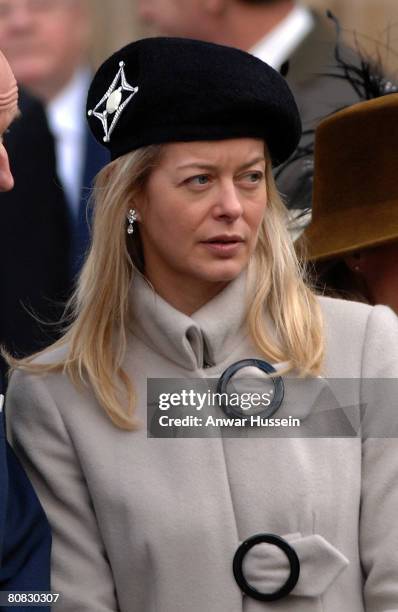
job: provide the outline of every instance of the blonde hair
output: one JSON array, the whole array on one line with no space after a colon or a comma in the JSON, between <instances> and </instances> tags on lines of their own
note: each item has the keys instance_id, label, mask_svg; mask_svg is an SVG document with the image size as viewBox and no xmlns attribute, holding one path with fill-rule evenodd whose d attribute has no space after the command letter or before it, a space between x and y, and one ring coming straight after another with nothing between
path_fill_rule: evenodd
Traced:
<instances>
[{"instance_id":1,"label":"blonde hair","mask_svg":"<svg viewBox=\"0 0 398 612\"><path fill-rule=\"evenodd\" d=\"M123 369L129 324L129 290L133 274L144 270L139 238L136 232L132 248L127 246L126 215L129 209L134 207L134 200L142 191L152 170L158 164L162 147L153 145L130 153L110 163L97 176L94 193L94 211L92 244L78 282L78 286L67 307L69 325L64 336L50 348L65 347L65 356L52 363L46 363L47 349L27 358L18 360L8 356L7 360L12 367L35 373L65 372L77 387L89 384L100 404L115 425L120 428L130 430L137 428L138 423L134 416L136 400L133 383ZM287 362L287 370L297 370L301 376L318 375L321 369L324 351L321 311L316 297L304 282L304 273L299 264L287 229L286 210L276 189L270 162L267 166L267 180L268 201L257 244L250 266L253 276L254 295L248 310L248 326L253 340L261 353L271 362ZM266 309L273 324L273 330L267 329L264 315Z\"/></svg>"}]
</instances>

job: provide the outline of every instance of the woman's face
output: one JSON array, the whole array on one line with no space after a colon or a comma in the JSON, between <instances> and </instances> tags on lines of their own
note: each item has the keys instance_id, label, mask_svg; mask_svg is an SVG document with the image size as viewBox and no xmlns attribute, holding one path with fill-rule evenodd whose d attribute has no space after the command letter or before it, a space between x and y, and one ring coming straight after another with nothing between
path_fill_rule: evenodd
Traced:
<instances>
[{"instance_id":1,"label":"woman's face","mask_svg":"<svg viewBox=\"0 0 398 612\"><path fill-rule=\"evenodd\" d=\"M159 164L150 175L145 192L136 205L144 254L146 276L156 288L158 279L164 285L168 283L183 286L184 282L213 283L226 283L234 279L246 266L255 248L267 201L264 142L257 139L243 138L211 142L175 143L164 146Z\"/></svg>"},{"instance_id":2,"label":"woman's face","mask_svg":"<svg viewBox=\"0 0 398 612\"><path fill-rule=\"evenodd\" d=\"M365 283L372 303L375 304L381 304L389 306L398 314L398 242L392 242L373 248L367 249L360 251L356 255L349 257L350 267L353 269L361 276Z\"/></svg>"}]
</instances>

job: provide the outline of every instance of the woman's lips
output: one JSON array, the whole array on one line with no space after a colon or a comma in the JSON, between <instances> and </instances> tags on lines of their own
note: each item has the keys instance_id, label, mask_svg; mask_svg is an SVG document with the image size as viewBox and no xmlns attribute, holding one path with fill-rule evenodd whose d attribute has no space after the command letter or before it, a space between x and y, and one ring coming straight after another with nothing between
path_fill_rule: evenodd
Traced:
<instances>
[{"instance_id":1,"label":"woman's lips","mask_svg":"<svg viewBox=\"0 0 398 612\"><path fill-rule=\"evenodd\" d=\"M230 257L236 255L244 243L242 240L235 240L226 242L224 241L216 241L212 240L212 241L201 242L209 251L221 257Z\"/></svg>"}]
</instances>

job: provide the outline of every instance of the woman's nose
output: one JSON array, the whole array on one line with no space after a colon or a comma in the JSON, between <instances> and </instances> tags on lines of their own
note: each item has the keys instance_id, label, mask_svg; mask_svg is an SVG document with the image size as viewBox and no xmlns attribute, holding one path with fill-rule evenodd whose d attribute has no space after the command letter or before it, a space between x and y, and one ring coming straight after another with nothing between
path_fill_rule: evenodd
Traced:
<instances>
[{"instance_id":1,"label":"woman's nose","mask_svg":"<svg viewBox=\"0 0 398 612\"><path fill-rule=\"evenodd\" d=\"M227 184L222 186L219 193L218 198L218 203L217 212L219 216L227 217L233 219L240 217L242 213L242 204L239 195L238 191L233 181L232 181Z\"/></svg>"}]
</instances>

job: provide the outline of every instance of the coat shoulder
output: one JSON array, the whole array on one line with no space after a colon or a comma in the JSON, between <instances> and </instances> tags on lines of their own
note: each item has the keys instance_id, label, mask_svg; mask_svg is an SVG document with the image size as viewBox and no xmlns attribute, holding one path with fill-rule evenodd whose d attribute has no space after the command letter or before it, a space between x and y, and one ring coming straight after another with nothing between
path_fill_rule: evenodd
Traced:
<instances>
[{"instance_id":1,"label":"coat shoulder","mask_svg":"<svg viewBox=\"0 0 398 612\"><path fill-rule=\"evenodd\" d=\"M60 363L60 371L33 371L22 368L15 368L12 372L10 379L7 395L7 402L8 412L10 413L10 407L14 400L25 402L30 406L34 404L33 399L36 395L40 395L40 403L43 404L45 400L49 401L50 395L49 390L54 384L72 391L73 386L68 376L62 370L62 364L66 359L68 355L68 345L53 346L42 352L34 357L30 363L34 366L53 366Z\"/></svg>"},{"instance_id":2,"label":"coat shoulder","mask_svg":"<svg viewBox=\"0 0 398 612\"><path fill-rule=\"evenodd\" d=\"M67 358L70 347L67 343L60 346L55 345L51 346L47 349L38 354L32 361L33 364L42 365L53 365L59 362L63 362Z\"/></svg>"},{"instance_id":3,"label":"coat shoulder","mask_svg":"<svg viewBox=\"0 0 398 612\"><path fill-rule=\"evenodd\" d=\"M390 368L390 364L398 360L398 318L390 308L380 305L374 306L340 299L324 297L318 297L323 316L325 333L326 349L326 368L329 376L340 377L347 377L377 376L376 370L382 371L383 367ZM398 375L398 368L395 374L391 373L386 375Z\"/></svg>"},{"instance_id":4,"label":"coat shoulder","mask_svg":"<svg viewBox=\"0 0 398 612\"><path fill-rule=\"evenodd\" d=\"M318 296L318 300L320 304L323 313L326 318L332 318L338 321L342 321L353 318L359 318L362 324L365 322L365 326L368 318L374 307L368 304L342 299L323 296Z\"/></svg>"}]
</instances>

